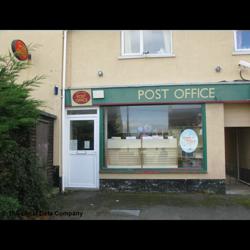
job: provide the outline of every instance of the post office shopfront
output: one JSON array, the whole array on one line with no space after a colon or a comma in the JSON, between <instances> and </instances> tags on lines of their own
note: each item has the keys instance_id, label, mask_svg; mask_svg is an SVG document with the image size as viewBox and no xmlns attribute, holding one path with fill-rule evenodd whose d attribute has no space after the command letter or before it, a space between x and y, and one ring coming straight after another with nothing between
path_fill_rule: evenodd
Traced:
<instances>
[{"instance_id":1,"label":"post office shopfront","mask_svg":"<svg viewBox=\"0 0 250 250\"><path fill-rule=\"evenodd\" d=\"M202 84L149 85L147 86L115 87L84 89L66 89L65 98L64 160L63 179L64 188L88 188L119 191L201 191L225 193L225 153L224 110L227 103L249 103L250 97L250 83L231 83Z\"/></svg>"}]
</instances>

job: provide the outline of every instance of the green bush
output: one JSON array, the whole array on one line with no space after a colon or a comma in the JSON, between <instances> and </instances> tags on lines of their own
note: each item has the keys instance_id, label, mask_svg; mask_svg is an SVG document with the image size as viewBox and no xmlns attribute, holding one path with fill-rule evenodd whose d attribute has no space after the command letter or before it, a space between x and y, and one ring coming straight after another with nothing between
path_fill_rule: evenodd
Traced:
<instances>
[{"instance_id":1,"label":"green bush","mask_svg":"<svg viewBox=\"0 0 250 250\"><path fill-rule=\"evenodd\" d=\"M49 208L48 207L48 198L49 187L46 176L43 169L41 168L38 160L35 154L31 149L18 146L16 147L12 147L12 150L5 151L3 155L5 158L5 164L0 170L0 193L3 194L12 196L18 199L18 200L22 206L21 209L24 212L37 211Z\"/></svg>"},{"instance_id":2,"label":"green bush","mask_svg":"<svg viewBox=\"0 0 250 250\"><path fill-rule=\"evenodd\" d=\"M35 154L30 147L30 140L29 133L34 127L39 116L39 108L43 105L41 101L31 98L31 93L32 89L40 84L40 80L44 79L44 76L36 76L29 80L20 81L20 72L26 69L30 66L28 62L19 62L10 52L8 56L0 56L0 195L4 195L4 197L11 197L15 200L7 200L6 208L3 201L3 211L8 211L8 209L17 208L15 205L20 204L19 210L25 212L47 209L48 205L47 199L48 187L46 176L42 170Z\"/></svg>"},{"instance_id":3,"label":"green bush","mask_svg":"<svg viewBox=\"0 0 250 250\"><path fill-rule=\"evenodd\" d=\"M13 219L17 218L17 213L21 206L16 198L5 196L0 195L0 219Z\"/></svg>"}]
</instances>

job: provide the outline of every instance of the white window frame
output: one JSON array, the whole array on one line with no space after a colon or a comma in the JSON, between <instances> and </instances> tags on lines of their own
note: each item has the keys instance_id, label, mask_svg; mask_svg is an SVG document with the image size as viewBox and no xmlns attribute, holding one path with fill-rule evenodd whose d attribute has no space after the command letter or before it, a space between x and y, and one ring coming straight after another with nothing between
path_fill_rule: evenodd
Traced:
<instances>
[{"instance_id":1,"label":"white window frame","mask_svg":"<svg viewBox=\"0 0 250 250\"><path fill-rule=\"evenodd\" d=\"M121 30L121 54L119 58L120 59L140 58L153 57L175 57L175 55L173 55L173 50L172 43L173 45L172 36L172 31L170 31L170 53L154 54L152 53L148 54L144 54L143 34L143 30L139 30L140 38L140 52L138 53L125 53L124 49L124 32L127 30L123 30L122 32ZM162 30L163 32L165 31L163 30Z\"/></svg>"},{"instance_id":2,"label":"white window frame","mask_svg":"<svg viewBox=\"0 0 250 250\"><path fill-rule=\"evenodd\" d=\"M143 40L141 39L142 31L139 31L140 43L140 52L138 53L125 53L124 38L124 31L122 31L121 34L121 56L140 56L142 53L142 44Z\"/></svg>"},{"instance_id":3,"label":"white window frame","mask_svg":"<svg viewBox=\"0 0 250 250\"><path fill-rule=\"evenodd\" d=\"M238 49L237 46L237 31L241 31L239 30L235 30L234 33L234 49L235 53L233 54L250 54L250 48L248 49Z\"/></svg>"}]
</instances>

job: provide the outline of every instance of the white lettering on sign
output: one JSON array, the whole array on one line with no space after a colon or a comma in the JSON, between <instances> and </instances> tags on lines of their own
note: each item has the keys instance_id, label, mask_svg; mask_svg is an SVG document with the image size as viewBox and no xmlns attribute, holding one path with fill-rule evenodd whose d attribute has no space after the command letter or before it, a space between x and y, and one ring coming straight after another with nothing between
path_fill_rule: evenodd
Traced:
<instances>
[{"instance_id":1,"label":"white lettering on sign","mask_svg":"<svg viewBox=\"0 0 250 250\"><path fill-rule=\"evenodd\" d=\"M201 98L204 99L211 98L215 98L215 88L184 88L186 89L179 88L181 89L176 89L173 94L174 98L179 99L197 99ZM150 89L144 90L140 89L139 91L138 89L138 100L144 99L149 100L153 100L166 99L169 97L169 93L170 89L156 89L154 90Z\"/></svg>"},{"instance_id":2,"label":"white lettering on sign","mask_svg":"<svg viewBox=\"0 0 250 250\"><path fill-rule=\"evenodd\" d=\"M154 98L159 99L161 98L160 89L156 89L155 93L156 95L156 97Z\"/></svg>"},{"instance_id":3,"label":"white lettering on sign","mask_svg":"<svg viewBox=\"0 0 250 250\"><path fill-rule=\"evenodd\" d=\"M205 88L200 91L201 98L208 98L208 90L209 89ZM205 94L204 95L204 90L205 92L206 93L207 91L207 94Z\"/></svg>"},{"instance_id":4,"label":"white lettering on sign","mask_svg":"<svg viewBox=\"0 0 250 250\"><path fill-rule=\"evenodd\" d=\"M138 98L140 101L141 97L142 96L144 95L144 90L138 90Z\"/></svg>"},{"instance_id":5,"label":"white lettering on sign","mask_svg":"<svg viewBox=\"0 0 250 250\"><path fill-rule=\"evenodd\" d=\"M146 92L145 90L145 95L146 99L150 100L153 99L154 99L155 95L153 90L147 90Z\"/></svg>"},{"instance_id":6,"label":"white lettering on sign","mask_svg":"<svg viewBox=\"0 0 250 250\"><path fill-rule=\"evenodd\" d=\"M168 89L162 89L162 91L164 94L164 99L168 98L167 97L167 92L170 90Z\"/></svg>"},{"instance_id":7,"label":"white lettering on sign","mask_svg":"<svg viewBox=\"0 0 250 250\"><path fill-rule=\"evenodd\" d=\"M213 88L209 88L209 98L215 98L215 89Z\"/></svg>"},{"instance_id":8,"label":"white lettering on sign","mask_svg":"<svg viewBox=\"0 0 250 250\"><path fill-rule=\"evenodd\" d=\"M145 91L143 90L138 90L138 98L140 101L142 96L143 97L148 100L156 99L157 100L162 98L167 99L167 91L168 93L169 89L159 89L151 90L153 89L149 89Z\"/></svg>"},{"instance_id":9,"label":"white lettering on sign","mask_svg":"<svg viewBox=\"0 0 250 250\"><path fill-rule=\"evenodd\" d=\"M180 99L184 98L184 94L185 94L183 89L178 89L174 92L175 98Z\"/></svg>"},{"instance_id":10,"label":"white lettering on sign","mask_svg":"<svg viewBox=\"0 0 250 250\"><path fill-rule=\"evenodd\" d=\"M193 97L197 95L197 89L196 88L192 88L191 93L191 98L195 98Z\"/></svg>"}]
</instances>

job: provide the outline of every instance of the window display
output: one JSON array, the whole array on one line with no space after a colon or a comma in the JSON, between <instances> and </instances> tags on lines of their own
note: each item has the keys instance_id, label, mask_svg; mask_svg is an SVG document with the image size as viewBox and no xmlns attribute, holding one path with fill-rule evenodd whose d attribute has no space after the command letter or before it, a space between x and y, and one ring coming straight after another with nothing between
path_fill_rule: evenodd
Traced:
<instances>
[{"instance_id":1,"label":"window display","mask_svg":"<svg viewBox=\"0 0 250 250\"><path fill-rule=\"evenodd\" d=\"M203 157L202 122L202 118L201 105L160 105L148 106L114 106L105 108L105 156L107 168L119 168L152 169L191 168L201 168Z\"/></svg>"}]
</instances>

